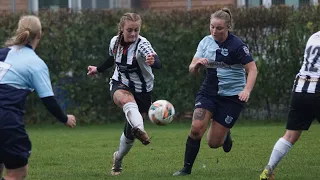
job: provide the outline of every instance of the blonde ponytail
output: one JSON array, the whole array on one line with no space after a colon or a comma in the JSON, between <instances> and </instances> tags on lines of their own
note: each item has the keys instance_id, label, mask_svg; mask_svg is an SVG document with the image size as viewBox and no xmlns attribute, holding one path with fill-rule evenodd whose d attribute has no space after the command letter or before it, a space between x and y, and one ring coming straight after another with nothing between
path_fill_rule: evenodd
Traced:
<instances>
[{"instance_id":1,"label":"blonde ponytail","mask_svg":"<svg viewBox=\"0 0 320 180\"><path fill-rule=\"evenodd\" d=\"M14 36L9 39L5 42L5 46L10 46L15 45L22 46L30 43L35 39L37 35L40 35L41 31L41 24L39 18L36 16L31 15L27 16L24 16L20 18L18 25L18 27Z\"/></svg>"}]
</instances>

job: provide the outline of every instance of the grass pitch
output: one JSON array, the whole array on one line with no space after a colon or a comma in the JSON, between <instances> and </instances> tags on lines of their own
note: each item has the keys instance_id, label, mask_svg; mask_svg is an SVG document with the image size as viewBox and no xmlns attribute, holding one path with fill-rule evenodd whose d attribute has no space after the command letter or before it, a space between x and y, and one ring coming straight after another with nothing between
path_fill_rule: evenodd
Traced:
<instances>
[{"instance_id":1,"label":"grass pitch","mask_svg":"<svg viewBox=\"0 0 320 180\"><path fill-rule=\"evenodd\" d=\"M173 177L172 174L183 166L183 160L187 136L189 132L190 124L170 124L166 126L158 126L146 123L146 129L152 138L152 144L144 147L138 140L123 162L123 172L120 176L114 177L110 175L113 152L117 149L123 126L119 124L87 126L79 126L74 129L70 129L61 125L45 125L27 126L27 130L30 136L33 145L32 154L29 160L29 172L27 180L103 180L107 179L122 180L150 180L195 180L209 179L220 180L257 180L261 172L268 161L275 142L285 133L285 123L273 124L251 123L237 123L232 130L232 135L234 143L231 153L224 153L222 148L214 150L207 147L205 135L202 140L200 150L193 169L192 175L183 177ZM319 179L320 175L319 167L320 163L319 142L320 125L314 123L309 130L303 134L301 138L285 158L280 163L275 172L276 180L308 180Z\"/></svg>"}]
</instances>

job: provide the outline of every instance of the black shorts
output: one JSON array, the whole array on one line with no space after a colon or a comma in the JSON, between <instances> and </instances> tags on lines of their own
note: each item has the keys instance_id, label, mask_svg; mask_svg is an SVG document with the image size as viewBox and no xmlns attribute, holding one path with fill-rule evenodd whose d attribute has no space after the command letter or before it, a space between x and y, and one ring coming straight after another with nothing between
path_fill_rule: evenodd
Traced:
<instances>
[{"instance_id":1,"label":"black shorts","mask_svg":"<svg viewBox=\"0 0 320 180\"><path fill-rule=\"evenodd\" d=\"M149 108L152 102L151 97L151 92L144 92L138 93L133 90L124 84L118 81L112 79L110 83L111 89L110 91L111 99L113 99L113 94L114 94L116 90L120 89L128 91L133 94L135 100L138 106L140 113L148 113Z\"/></svg>"},{"instance_id":2,"label":"black shorts","mask_svg":"<svg viewBox=\"0 0 320 180\"><path fill-rule=\"evenodd\" d=\"M239 100L237 96L208 96L201 93L198 93L196 97L195 106L195 108L200 108L205 109L213 113L213 119L223 126L227 128L232 128L235 123L237 120L243 108L245 103L244 102Z\"/></svg>"},{"instance_id":3,"label":"black shorts","mask_svg":"<svg viewBox=\"0 0 320 180\"><path fill-rule=\"evenodd\" d=\"M288 119L286 127L286 129L291 130L308 130L313 120L316 118L320 121L320 93L299 93L293 92L291 96L290 106L288 115Z\"/></svg>"},{"instance_id":4,"label":"black shorts","mask_svg":"<svg viewBox=\"0 0 320 180\"><path fill-rule=\"evenodd\" d=\"M28 135L23 124L23 117L11 111L0 109L0 163L3 163L7 169L15 169L20 168L28 164L28 159L30 155L31 151L31 143Z\"/></svg>"}]
</instances>

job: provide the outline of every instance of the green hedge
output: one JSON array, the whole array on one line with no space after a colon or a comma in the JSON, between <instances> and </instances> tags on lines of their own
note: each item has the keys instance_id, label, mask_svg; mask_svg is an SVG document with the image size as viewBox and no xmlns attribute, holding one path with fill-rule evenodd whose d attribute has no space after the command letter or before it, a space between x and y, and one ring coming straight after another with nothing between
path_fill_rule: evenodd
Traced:
<instances>
[{"instance_id":1,"label":"green hedge","mask_svg":"<svg viewBox=\"0 0 320 180\"><path fill-rule=\"evenodd\" d=\"M87 65L96 65L102 62L108 53L108 47L110 40L117 32L117 24L124 10L111 11L84 11L80 13L71 13L66 11L52 12L47 11L39 13L43 26L44 36L36 50L39 55L47 64L50 70L52 82L59 100L66 96L65 100L60 102L67 112L77 115L80 122L85 123L106 123L116 121L123 117L121 110L114 105L110 98L108 80L113 73L113 69L93 78L86 76ZM234 33L243 39L248 45L257 63L259 71L257 82L247 107L242 114L243 118L275 118L282 117L286 111L295 74L297 73L303 58L304 47L308 37L319 28L319 7L307 7L303 9L295 10L291 7L279 6L268 9L263 7L246 9L231 9L234 17L235 23ZM180 118L186 112L192 111L195 97L203 78L189 75L188 68L197 46L200 40L209 33L209 16L218 8L213 8L189 11L156 11L152 10L136 11L142 16L143 22L141 34L149 40L159 55L164 67L160 70L154 70L156 79L153 94L154 99L167 99L173 103ZM27 111L26 118L28 123L51 122L53 118L46 111L34 92L28 99L26 106ZM3 13L0 17L0 42L4 42L12 33L16 27L20 14L7 14ZM279 109L284 111L278 114Z\"/></svg>"}]
</instances>

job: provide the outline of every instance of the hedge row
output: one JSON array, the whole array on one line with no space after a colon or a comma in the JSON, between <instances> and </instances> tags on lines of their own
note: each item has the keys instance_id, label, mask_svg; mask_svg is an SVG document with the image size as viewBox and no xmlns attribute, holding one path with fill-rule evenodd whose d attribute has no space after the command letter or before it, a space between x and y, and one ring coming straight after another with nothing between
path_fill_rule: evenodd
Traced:
<instances>
[{"instance_id":1,"label":"hedge row","mask_svg":"<svg viewBox=\"0 0 320 180\"><path fill-rule=\"evenodd\" d=\"M86 123L104 123L118 121L122 117L122 111L115 106L110 98L108 80L114 71L112 69L94 78L86 76L87 66L100 64L107 55L109 42L112 37L117 34L117 23L125 10L111 10L109 11L84 11L80 13L72 13L65 11L54 12L44 11L39 13L42 22L44 35L36 51L45 61L50 69L52 82L58 99L67 112L73 113L79 117L79 121ZM285 112L289 99L294 77L298 70L303 59L304 47L308 37L314 32L319 30L319 7L308 7L296 10L289 7L279 6L268 9L263 7L255 8L232 8L235 26L234 33L243 39L249 46L258 66L259 72L257 82L246 109L242 115L246 118L277 118L284 114L277 114L280 105ZM194 103L194 98L203 78L189 75L188 67L199 42L204 36L209 34L209 22L210 14L218 8L212 7L206 9L187 11L179 10L171 11L135 10L142 16L143 22L141 34L149 40L159 55L163 64L163 69L154 71L156 79L153 94L154 99L167 99L173 103L178 114L182 115L186 112L192 111ZM27 111L26 118L29 123L35 123L52 120L34 92L29 98L26 105ZM12 35L21 14L4 14L0 15L0 42L3 42Z\"/></svg>"}]
</instances>

